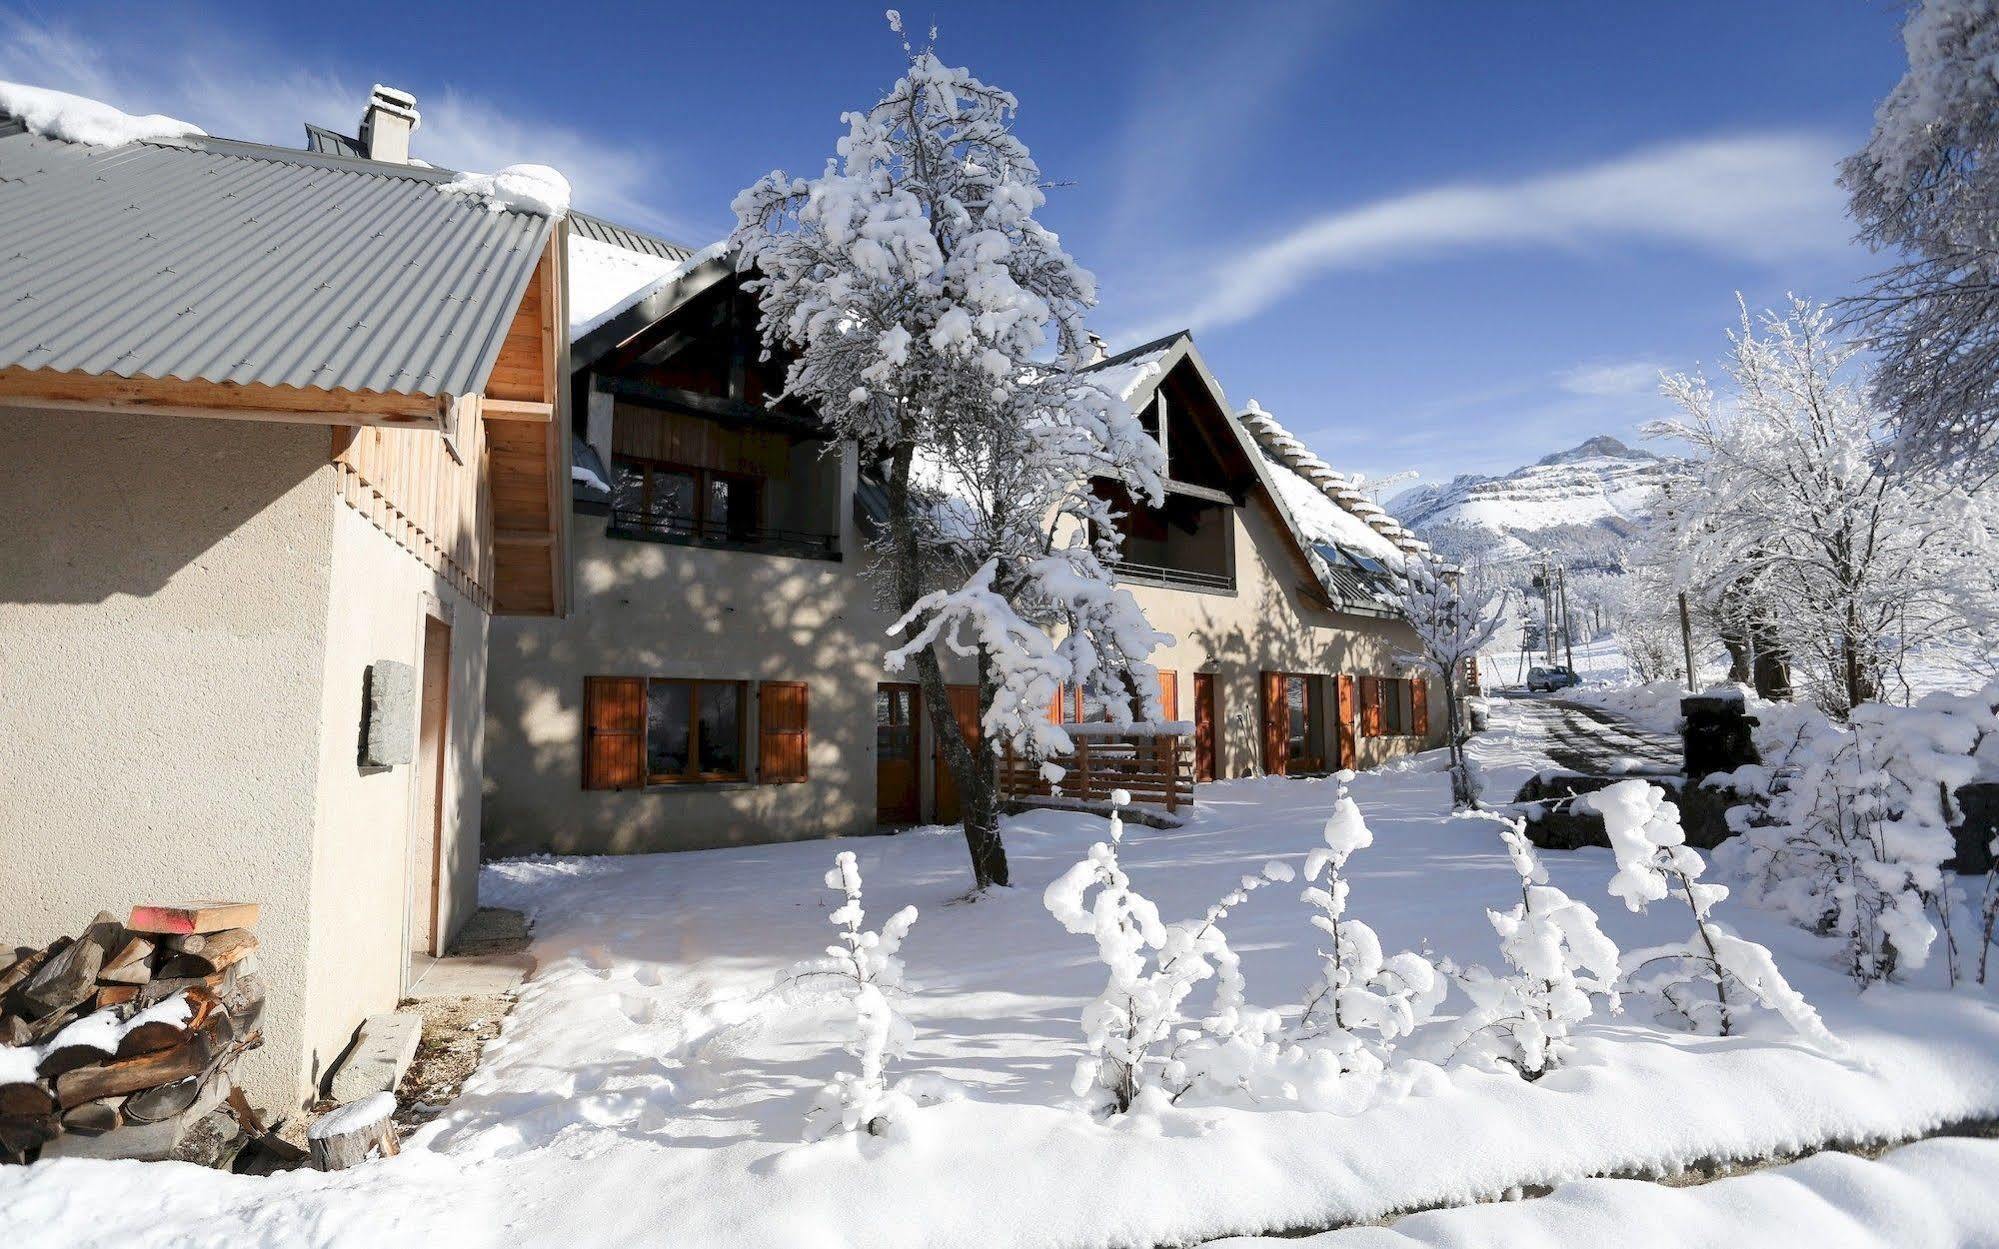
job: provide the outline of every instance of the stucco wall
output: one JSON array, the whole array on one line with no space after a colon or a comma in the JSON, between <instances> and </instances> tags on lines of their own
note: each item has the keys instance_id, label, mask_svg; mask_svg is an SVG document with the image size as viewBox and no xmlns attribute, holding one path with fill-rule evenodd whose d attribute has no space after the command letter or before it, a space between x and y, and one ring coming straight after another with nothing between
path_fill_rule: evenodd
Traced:
<instances>
[{"instance_id":1,"label":"stucco wall","mask_svg":"<svg viewBox=\"0 0 1999 1249\"><path fill-rule=\"evenodd\" d=\"M871 607L871 591L856 565L606 538L602 518L578 515L574 527L576 599L568 620L495 620L489 688L484 846L489 854L651 852L873 832L876 776L873 699L890 616ZM1193 673L1218 674L1218 775L1234 776L1260 765L1259 674L1266 669L1315 674L1400 675L1394 652L1414 641L1400 623L1331 613L1307 602L1298 591L1312 573L1287 547L1274 514L1253 502L1232 526L1238 589L1232 597L1132 585L1153 624L1176 637L1172 646L1152 656L1158 667L1177 671L1181 717L1192 719ZM795 785L705 785L594 792L581 787L584 678L591 675L803 680L810 684L810 781ZM1413 737L1361 739L1358 760L1367 767L1422 746ZM926 715L918 750L925 812L934 793L932 742ZM1432 727L1442 726L1441 699L1432 693ZM971 679L961 665L949 679Z\"/></svg>"},{"instance_id":2,"label":"stucco wall","mask_svg":"<svg viewBox=\"0 0 1999 1249\"><path fill-rule=\"evenodd\" d=\"M1416 646L1413 632L1404 622L1332 613L1306 600L1300 592L1313 574L1287 549L1278 521L1266 508L1253 504L1235 510L1235 565L1237 584L1234 595L1130 585L1152 625L1176 638L1149 658L1158 669L1176 671L1180 717L1193 719L1193 673L1216 674L1216 776L1242 776L1262 766L1260 674L1265 670L1326 676L1343 673L1378 676L1414 676L1395 656ZM1441 691L1429 690L1431 738L1427 743L1412 737L1362 737L1357 740L1357 761L1363 769L1438 743L1444 721ZM1325 692L1325 719L1335 716L1330 681Z\"/></svg>"},{"instance_id":3,"label":"stucco wall","mask_svg":"<svg viewBox=\"0 0 1999 1249\"><path fill-rule=\"evenodd\" d=\"M619 853L688 849L863 833L874 830L874 698L889 617L875 610L855 564L606 538L603 517L573 517L574 602L567 620L501 618L494 620L488 699L484 841L488 853ZM610 791L581 789L582 698L586 675L804 681L809 687L809 780L780 786L747 783ZM754 743L754 696L745 710Z\"/></svg>"},{"instance_id":4,"label":"stucco wall","mask_svg":"<svg viewBox=\"0 0 1999 1249\"><path fill-rule=\"evenodd\" d=\"M262 904L260 964L270 987L264 1043L239 1069L253 1097L288 1105L302 1056L310 856L320 744L320 690L327 621L333 492L325 426L0 409L0 654L0 940L38 944L78 930L101 908L122 916L135 902L207 897L246 898Z\"/></svg>"},{"instance_id":5,"label":"stucco wall","mask_svg":"<svg viewBox=\"0 0 1999 1249\"><path fill-rule=\"evenodd\" d=\"M420 694L425 617L435 614L451 626L440 888L440 946L444 946L476 905L479 814L479 752L484 710L487 616L356 511L329 497L332 542L320 719L327 727L318 759L316 832L312 853L313 926L303 1038L308 1076L315 1080L341 1055L358 1023L369 1014L394 1009L402 994L410 944L412 874L428 870L412 860L412 842L428 812L418 809L419 768L414 764L382 769L359 766L365 669L387 659L412 665Z\"/></svg>"}]
</instances>

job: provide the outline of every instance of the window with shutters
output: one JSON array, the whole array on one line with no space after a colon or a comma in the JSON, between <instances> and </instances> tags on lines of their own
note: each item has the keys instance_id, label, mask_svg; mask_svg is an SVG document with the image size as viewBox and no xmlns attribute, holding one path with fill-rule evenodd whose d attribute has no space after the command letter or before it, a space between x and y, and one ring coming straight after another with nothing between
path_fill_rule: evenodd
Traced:
<instances>
[{"instance_id":1,"label":"window with shutters","mask_svg":"<svg viewBox=\"0 0 1999 1249\"><path fill-rule=\"evenodd\" d=\"M1364 677L1360 679L1363 733L1370 737L1421 736L1427 732L1427 710L1425 684L1419 679Z\"/></svg>"},{"instance_id":2,"label":"window with shutters","mask_svg":"<svg viewBox=\"0 0 1999 1249\"><path fill-rule=\"evenodd\" d=\"M1262 674L1263 693L1264 769L1270 775L1299 775L1324 771L1326 765L1319 746L1324 740L1321 678L1306 674L1266 672Z\"/></svg>"},{"instance_id":3,"label":"window with shutters","mask_svg":"<svg viewBox=\"0 0 1999 1249\"><path fill-rule=\"evenodd\" d=\"M584 789L632 789L651 786L747 781L751 773L749 681L593 676L585 679ZM756 685L756 778L767 785L807 780L809 727L807 686L800 682L768 681Z\"/></svg>"}]
</instances>

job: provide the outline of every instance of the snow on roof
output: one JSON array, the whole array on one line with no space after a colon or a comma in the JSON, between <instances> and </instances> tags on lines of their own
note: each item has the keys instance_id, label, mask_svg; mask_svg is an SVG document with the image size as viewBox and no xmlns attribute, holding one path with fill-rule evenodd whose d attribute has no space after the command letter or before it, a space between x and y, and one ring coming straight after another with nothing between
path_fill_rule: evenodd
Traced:
<instances>
[{"instance_id":1,"label":"snow on roof","mask_svg":"<svg viewBox=\"0 0 1999 1249\"><path fill-rule=\"evenodd\" d=\"M139 116L127 114L108 104L69 93L0 80L0 111L18 118L28 130L43 137L96 146L116 146L139 141L164 141L203 136L206 132L191 124L158 114Z\"/></svg>"},{"instance_id":2,"label":"snow on roof","mask_svg":"<svg viewBox=\"0 0 1999 1249\"><path fill-rule=\"evenodd\" d=\"M1104 385L1120 398L1129 401L1140 388L1161 375L1162 363L1171 348L1170 343L1154 350L1126 358L1109 361L1093 368Z\"/></svg>"},{"instance_id":3,"label":"snow on roof","mask_svg":"<svg viewBox=\"0 0 1999 1249\"><path fill-rule=\"evenodd\" d=\"M1329 542L1398 564L1403 553L1427 553L1428 547L1359 490L1354 480L1334 470L1252 399L1239 418L1273 468L1273 475L1286 504L1312 542Z\"/></svg>"},{"instance_id":4,"label":"snow on roof","mask_svg":"<svg viewBox=\"0 0 1999 1249\"><path fill-rule=\"evenodd\" d=\"M570 266L568 284L572 338L578 339L707 262L727 254L727 241L719 242L675 260L571 234L569 245Z\"/></svg>"},{"instance_id":5,"label":"snow on roof","mask_svg":"<svg viewBox=\"0 0 1999 1249\"><path fill-rule=\"evenodd\" d=\"M515 211L559 218L568 211L571 195L570 184L562 174L549 166L537 164L515 164L494 174L462 173L437 188L443 193L469 195L484 200L490 212Z\"/></svg>"}]
</instances>

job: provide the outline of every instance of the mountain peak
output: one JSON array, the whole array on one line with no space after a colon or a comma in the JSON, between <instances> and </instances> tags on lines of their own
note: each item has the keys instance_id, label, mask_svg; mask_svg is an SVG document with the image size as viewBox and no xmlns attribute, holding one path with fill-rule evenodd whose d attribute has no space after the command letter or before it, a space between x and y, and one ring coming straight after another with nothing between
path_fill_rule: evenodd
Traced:
<instances>
[{"instance_id":1,"label":"mountain peak","mask_svg":"<svg viewBox=\"0 0 1999 1249\"><path fill-rule=\"evenodd\" d=\"M1655 453L1630 447L1613 435L1597 435L1568 450L1549 454L1536 461L1537 466L1548 466L1595 458L1622 459L1638 461L1658 460L1662 458Z\"/></svg>"}]
</instances>

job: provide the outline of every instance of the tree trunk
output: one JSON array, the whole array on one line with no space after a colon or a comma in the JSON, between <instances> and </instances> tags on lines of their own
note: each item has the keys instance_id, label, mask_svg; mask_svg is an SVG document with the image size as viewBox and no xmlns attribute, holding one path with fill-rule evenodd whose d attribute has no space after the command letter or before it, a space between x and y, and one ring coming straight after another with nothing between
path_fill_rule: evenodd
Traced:
<instances>
[{"instance_id":1,"label":"tree trunk","mask_svg":"<svg viewBox=\"0 0 1999 1249\"><path fill-rule=\"evenodd\" d=\"M960 727L950 700L935 646L920 649L913 657L932 729L940 754L955 780L961 798L962 820L977 890L1011 883L998 827L997 756L988 748L973 749ZM893 599L898 614L907 613L923 592L922 568L909 497L909 475L915 446L905 441L891 453L887 486ZM992 701L983 649L979 658L981 715Z\"/></svg>"}]
</instances>

